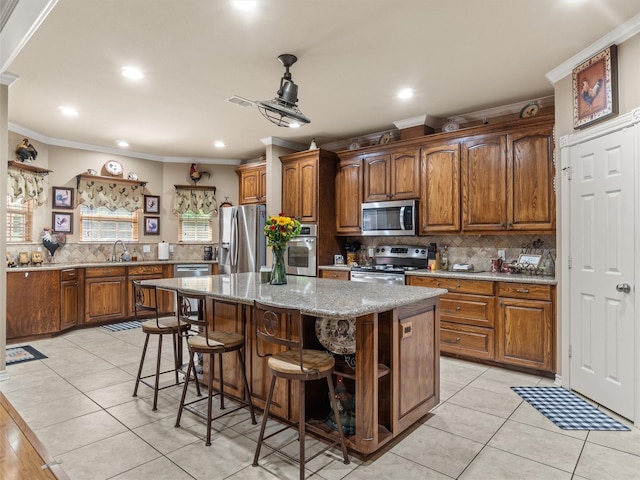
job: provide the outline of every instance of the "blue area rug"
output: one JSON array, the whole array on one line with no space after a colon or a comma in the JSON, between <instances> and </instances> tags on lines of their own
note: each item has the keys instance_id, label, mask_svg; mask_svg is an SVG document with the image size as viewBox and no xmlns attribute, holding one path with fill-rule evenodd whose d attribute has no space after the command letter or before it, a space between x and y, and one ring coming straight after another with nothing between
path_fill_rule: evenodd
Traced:
<instances>
[{"instance_id":1,"label":"blue area rug","mask_svg":"<svg viewBox=\"0 0 640 480\"><path fill-rule=\"evenodd\" d=\"M136 320L134 321L124 322L106 325L102 327L113 332L126 330L141 327L142 322Z\"/></svg>"},{"instance_id":2,"label":"blue area rug","mask_svg":"<svg viewBox=\"0 0 640 480\"><path fill-rule=\"evenodd\" d=\"M560 428L570 430L600 430L629 431L629 428L610 417L567 389L560 387L510 387L520 396Z\"/></svg>"},{"instance_id":3,"label":"blue area rug","mask_svg":"<svg viewBox=\"0 0 640 480\"><path fill-rule=\"evenodd\" d=\"M33 360L37 360L44 359L48 358L48 357L29 345L17 347L6 347L6 362L7 366L15 364L27 362Z\"/></svg>"}]
</instances>

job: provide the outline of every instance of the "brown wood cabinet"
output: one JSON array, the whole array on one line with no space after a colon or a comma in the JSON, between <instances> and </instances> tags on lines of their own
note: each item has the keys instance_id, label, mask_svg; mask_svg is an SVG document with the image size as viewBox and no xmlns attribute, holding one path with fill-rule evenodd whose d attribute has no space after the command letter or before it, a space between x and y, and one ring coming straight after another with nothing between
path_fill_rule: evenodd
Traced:
<instances>
[{"instance_id":1,"label":"brown wood cabinet","mask_svg":"<svg viewBox=\"0 0 640 480\"><path fill-rule=\"evenodd\" d=\"M378 154L366 155L363 160L364 170L364 202L370 202L419 198L419 179L420 148L400 149L395 148L391 151Z\"/></svg>"},{"instance_id":2,"label":"brown wood cabinet","mask_svg":"<svg viewBox=\"0 0 640 480\"><path fill-rule=\"evenodd\" d=\"M547 373L554 373L556 368L554 303L555 299L555 287L551 285L473 280L438 277L410 276L406 277L408 285L448 289L449 293L441 297L440 349L442 353L461 357L466 359L485 361L507 367L515 367Z\"/></svg>"},{"instance_id":3,"label":"brown wood cabinet","mask_svg":"<svg viewBox=\"0 0 640 480\"><path fill-rule=\"evenodd\" d=\"M236 170L236 173L239 177L239 203L243 205L246 204L261 204L266 203L266 162L260 162L258 163L251 163L239 166Z\"/></svg>"},{"instance_id":4,"label":"brown wood cabinet","mask_svg":"<svg viewBox=\"0 0 640 480\"><path fill-rule=\"evenodd\" d=\"M497 350L496 359L501 363L547 371L555 371L555 322L553 312L553 304L555 289L547 285L538 285L507 283L500 282L498 286L498 318L496 331L497 339Z\"/></svg>"},{"instance_id":5,"label":"brown wood cabinet","mask_svg":"<svg viewBox=\"0 0 640 480\"><path fill-rule=\"evenodd\" d=\"M127 298L127 278L125 266L115 266L111 267L96 267L86 268L85 273L85 308L84 323L102 322L125 319L128 315Z\"/></svg>"},{"instance_id":6,"label":"brown wood cabinet","mask_svg":"<svg viewBox=\"0 0 640 480\"><path fill-rule=\"evenodd\" d=\"M336 233L340 235L359 235L361 232L361 207L363 196L363 159L359 156L347 156L342 157L338 165L336 180Z\"/></svg>"},{"instance_id":7,"label":"brown wood cabinet","mask_svg":"<svg viewBox=\"0 0 640 480\"><path fill-rule=\"evenodd\" d=\"M553 146L552 127L548 125L513 131L499 135L488 135L470 139L462 143L461 159L462 163L462 195L463 213L462 230L470 232L479 231L535 231L546 232L555 230L555 193L553 187L554 168L552 154Z\"/></svg>"},{"instance_id":8,"label":"brown wood cabinet","mask_svg":"<svg viewBox=\"0 0 640 480\"><path fill-rule=\"evenodd\" d=\"M82 293L84 288L84 269L71 268L69 269L64 269L60 271L60 321L59 330L64 330L73 327L82 323L83 317L83 297Z\"/></svg>"},{"instance_id":9,"label":"brown wood cabinet","mask_svg":"<svg viewBox=\"0 0 640 480\"><path fill-rule=\"evenodd\" d=\"M460 145L456 143L428 146L422 147L420 167L420 183L421 187L419 208L420 216L419 234L429 234L439 232L456 232L460 230Z\"/></svg>"},{"instance_id":10,"label":"brown wood cabinet","mask_svg":"<svg viewBox=\"0 0 640 480\"><path fill-rule=\"evenodd\" d=\"M346 270L319 269L319 277L322 278L341 280L350 280L350 271Z\"/></svg>"},{"instance_id":11,"label":"brown wood cabinet","mask_svg":"<svg viewBox=\"0 0 640 480\"><path fill-rule=\"evenodd\" d=\"M7 272L6 325L6 340L52 333L57 331L60 323L60 275L57 270L49 271L25 271Z\"/></svg>"},{"instance_id":12,"label":"brown wood cabinet","mask_svg":"<svg viewBox=\"0 0 640 480\"><path fill-rule=\"evenodd\" d=\"M336 232L336 196L335 191L337 156L332 152L320 149L316 149L287 155L280 157L282 164L282 210L285 215L297 218L302 223L314 223L318 226L317 249L316 255L317 265L325 265L333 263L333 255L342 251L335 236Z\"/></svg>"}]
</instances>

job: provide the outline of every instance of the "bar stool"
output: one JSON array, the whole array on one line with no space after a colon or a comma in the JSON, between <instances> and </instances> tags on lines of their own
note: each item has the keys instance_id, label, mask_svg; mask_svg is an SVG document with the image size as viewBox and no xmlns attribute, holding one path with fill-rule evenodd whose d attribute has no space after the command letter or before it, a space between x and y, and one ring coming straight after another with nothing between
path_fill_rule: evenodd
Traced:
<instances>
[{"instance_id":1,"label":"bar stool","mask_svg":"<svg viewBox=\"0 0 640 480\"><path fill-rule=\"evenodd\" d=\"M137 396L138 388L140 383L152 388L154 392L153 411L157 410L158 391L180 384L178 373L181 367L182 359L180 343L181 339L180 332L187 330L188 326L180 327L176 317L167 317L159 318L156 286L143 285L138 281L132 281L134 300L135 319L140 320L143 312L153 312L153 318L142 323L142 330L146 335L139 367L134 388L133 397ZM156 367L154 374L143 376L142 372L149 341L151 335L158 336L158 345ZM163 335L171 335L173 344L174 362L174 368L160 372ZM175 382L159 388L159 379L162 374L175 373ZM156 381L152 384L145 380L154 376Z\"/></svg>"},{"instance_id":2,"label":"bar stool","mask_svg":"<svg viewBox=\"0 0 640 480\"><path fill-rule=\"evenodd\" d=\"M247 406L249 407L252 423L257 424L255 416L245 369L245 364L242 352L244 345L244 336L235 332L211 330L208 324L207 306L206 295L193 294L178 290L177 294L178 310L178 321L181 326L185 325L191 330L187 332L187 343L190 358L175 426L179 428L182 411L186 410L206 420L207 426L206 446L211 446L211 425L213 421ZM223 354L233 351L237 352L242 374L243 388L243 399L238 400L224 392L223 363ZM208 396L185 403L191 372L195 372L194 358L196 354L208 355L209 359L209 368L207 382ZM215 393L213 385L214 375L214 356L218 354L219 366L219 391ZM220 395L220 409L227 411L212 417L212 397ZM206 416L191 405L207 399L207 412ZM224 403L225 396L240 402L239 406L226 410ZM192 303L198 305L197 311L193 312L191 307ZM195 327L200 333L194 335L191 327ZM196 378L196 385L200 396L198 382Z\"/></svg>"},{"instance_id":3,"label":"bar stool","mask_svg":"<svg viewBox=\"0 0 640 480\"><path fill-rule=\"evenodd\" d=\"M305 479L305 391L304 382L326 378L333 411L336 419L340 418L332 380L335 364L333 356L327 352L316 350L304 349L302 337L303 328L300 310L274 307L257 301L254 303L256 316L257 356L268 357L268 367L271 374L271 380L253 463L257 467L263 441L282 431L278 431L264 437L265 430L277 377L299 382L298 420L299 452L300 479ZM350 464L341 422L337 420L338 440L334 442L312 456L307 461L311 460L337 444L341 447L345 464ZM260 341L290 348L290 349L271 354L259 352ZM290 339L285 336L288 324L292 330L297 327L299 339ZM269 447L293 461L297 460L276 447Z\"/></svg>"}]
</instances>

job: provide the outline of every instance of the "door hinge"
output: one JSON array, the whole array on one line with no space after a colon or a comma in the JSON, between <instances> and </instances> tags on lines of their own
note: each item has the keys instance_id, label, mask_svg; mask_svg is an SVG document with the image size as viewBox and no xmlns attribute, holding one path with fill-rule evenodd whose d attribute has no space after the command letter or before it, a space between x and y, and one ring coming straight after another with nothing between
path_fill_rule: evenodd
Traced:
<instances>
[{"instance_id":1,"label":"door hinge","mask_svg":"<svg viewBox=\"0 0 640 480\"><path fill-rule=\"evenodd\" d=\"M568 357L571 358L572 356L572 347L573 346L569 345L568 352Z\"/></svg>"},{"instance_id":2,"label":"door hinge","mask_svg":"<svg viewBox=\"0 0 640 480\"><path fill-rule=\"evenodd\" d=\"M568 166L561 169L562 173L566 176L569 181L572 179L572 167Z\"/></svg>"},{"instance_id":3,"label":"door hinge","mask_svg":"<svg viewBox=\"0 0 640 480\"><path fill-rule=\"evenodd\" d=\"M570 256L568 256L568 269L571 269L572 267L572 257Z\"/></svg>"}]
</instances>

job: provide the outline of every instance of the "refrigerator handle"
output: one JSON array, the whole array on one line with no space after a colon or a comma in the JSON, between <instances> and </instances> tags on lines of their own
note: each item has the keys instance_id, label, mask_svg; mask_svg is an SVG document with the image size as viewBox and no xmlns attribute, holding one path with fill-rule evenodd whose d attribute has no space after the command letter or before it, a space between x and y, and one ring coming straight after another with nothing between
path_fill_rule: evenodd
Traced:
<instances>
[{"instance_id":1,"label":"refrigerator handle","mask_svg":"<svg viewBox=\"0 0 640 480\"><path fill-rule=\"evenodd\" d=\"M229 262L230 264L230 273L237 273L237 268L239 246L238 243L239 239L238 230L238 215L237 209L232 213L231 223L231 227L230 258Z\"/></svg>"}]
</instances>

